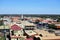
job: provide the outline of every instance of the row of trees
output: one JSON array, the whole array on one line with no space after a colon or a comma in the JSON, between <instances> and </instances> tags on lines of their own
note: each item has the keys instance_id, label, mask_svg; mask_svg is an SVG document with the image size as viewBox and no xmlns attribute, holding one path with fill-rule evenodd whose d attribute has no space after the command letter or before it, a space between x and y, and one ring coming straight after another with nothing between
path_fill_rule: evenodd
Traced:
<instances>
[{"instance_id":1,"label":"row of trees","mask_svg":"<svg viewBox=\"0 0 60 40\"><path fill-rule=\"evenodd\" d=\"M0 16L0 18L1 20L0 21L0 26L3 25L3 19L1 19L1 18L5 17L4 16Z\"/></svg>"},{"instance_id":2,"label":"row of trees","mask_svg":"<svg viewBox=\"0 0 60 40\"><path fill-rule=\"evenodd\" d=\"M53 24L48 24L48 28L51 29L57 29L55 25Z\"/></svg>"}]
</instances>

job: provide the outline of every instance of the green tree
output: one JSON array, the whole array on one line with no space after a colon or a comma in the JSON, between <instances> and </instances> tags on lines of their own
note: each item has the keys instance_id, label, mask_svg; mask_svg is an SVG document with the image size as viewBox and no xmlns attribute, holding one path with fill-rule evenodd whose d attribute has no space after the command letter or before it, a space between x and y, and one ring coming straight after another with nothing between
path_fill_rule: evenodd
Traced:
<instances>
[{"instance_id":1,"label":"green tree","mask_svg":"<svg viewBox=\"0 0 60 40\"><path fill-rule=\"evenodd\" d=\"M3 25L3 20L0 20L0 26Z\"/></svg>"},{"instance_id":2,"label":"green tree","mask_svg":"<svg viewBox=\"0 0 60 40\"><path fill-rule=\"evenodd\" d=\"M48 27L52 29L55 29L57 27L53 24L48 24Z\"/></svg>"},{"instance_id":3,"label":"green tree","mask_svg":"<svg viewBox=\"0 0 60 40\"><path fill-rule=\"evenodd\" d=\"M57 21L60 22L60 18L59 17Z\"/></svg>"}]
</instances>

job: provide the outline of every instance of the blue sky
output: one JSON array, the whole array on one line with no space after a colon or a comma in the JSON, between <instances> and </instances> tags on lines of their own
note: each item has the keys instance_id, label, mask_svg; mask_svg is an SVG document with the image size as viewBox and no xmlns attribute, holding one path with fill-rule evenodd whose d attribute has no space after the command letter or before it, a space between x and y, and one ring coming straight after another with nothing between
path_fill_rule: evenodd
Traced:
<instances>
[{"instance_id":1,"label":"blue sky","mask_svg":"<svg viewBox=\"0 0 60 40\"><path fill-rule=\"evenodd\" d=\"M0 14L22 14L20 13L25 14L60 14L60 0L0 0Z\"/></svg>"}]
</instances>

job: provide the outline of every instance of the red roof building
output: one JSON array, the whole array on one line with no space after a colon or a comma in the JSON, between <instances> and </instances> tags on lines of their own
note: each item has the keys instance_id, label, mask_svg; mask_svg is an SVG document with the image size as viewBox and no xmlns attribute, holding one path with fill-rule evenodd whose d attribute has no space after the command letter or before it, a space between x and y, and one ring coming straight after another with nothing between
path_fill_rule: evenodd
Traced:
<instances>
[{"instance_id":1,"label":"red roof building","mask_svg":"<svg viewBox=\"0 0 60 40\"><path fill-rule=\"evenodd\" d=\"M11 29L14 30L21 30L22 28L15 24L11 26Z\"/></svg>"}]
</instances>

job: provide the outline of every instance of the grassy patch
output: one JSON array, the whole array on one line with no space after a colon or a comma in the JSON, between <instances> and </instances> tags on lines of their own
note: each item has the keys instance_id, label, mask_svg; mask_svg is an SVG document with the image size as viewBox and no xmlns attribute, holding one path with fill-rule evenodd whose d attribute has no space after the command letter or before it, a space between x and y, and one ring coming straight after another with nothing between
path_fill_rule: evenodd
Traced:
<instances>
[{"instance_id":1,"label":"grassy patch","mask_svg":"<svg viewBox=\"0 0 60 40\"><path fill-rule=\"evenodd\" d=\"M0 35L0 40L5 40L5 37L1 36Z\"/></svg>"}]
</instances>

